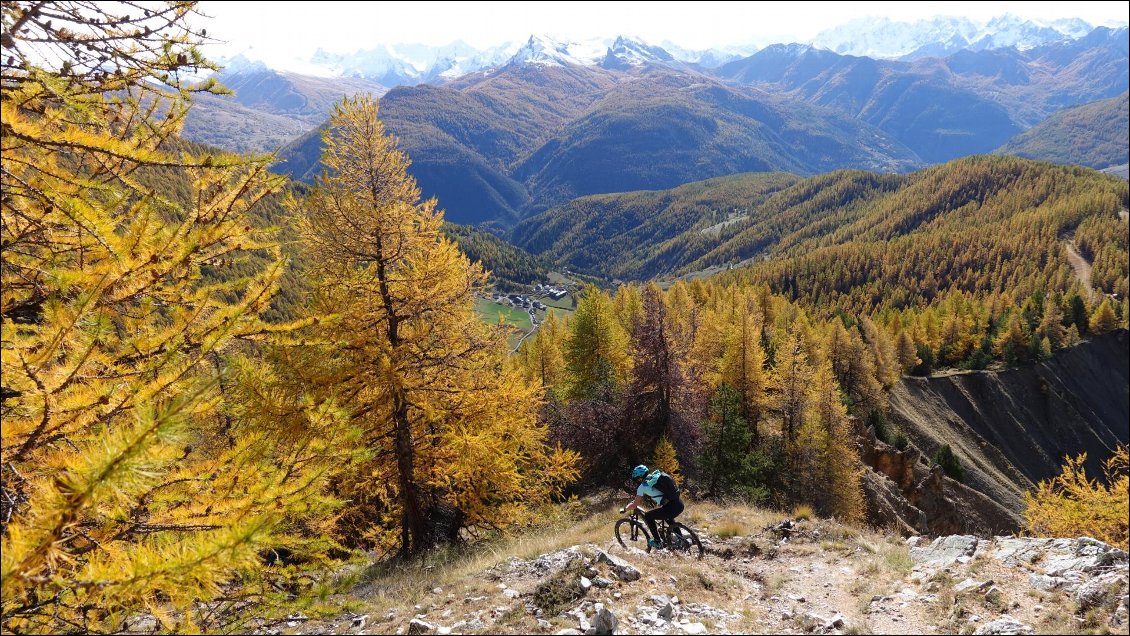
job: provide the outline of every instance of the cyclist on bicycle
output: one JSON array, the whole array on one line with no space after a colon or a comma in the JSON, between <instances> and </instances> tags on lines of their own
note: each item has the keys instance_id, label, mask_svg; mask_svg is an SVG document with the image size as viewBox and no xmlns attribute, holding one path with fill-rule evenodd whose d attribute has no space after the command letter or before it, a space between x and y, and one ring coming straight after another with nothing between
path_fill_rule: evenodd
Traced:
<instances>
[{"instance_id":1,"label":"cyclist on bicycle","mask_svg":"<svg viewBox=\"0 0 1130 636\"><path fill-rule=\"evenodd\" d=\"M679 496L678 488L671 476L659 470L649 472L647 465L638 465L631 472L633 482L637 484L635 500L620 510L621 513L630 512L634 509L639 507L645 495L650 497L657 503L657 507L643 514L651 533L649 544L652 548L662 547L656 528L656 519L665 519L671 522L684 511L684 505Z\"/></svg>"}]
</instances>

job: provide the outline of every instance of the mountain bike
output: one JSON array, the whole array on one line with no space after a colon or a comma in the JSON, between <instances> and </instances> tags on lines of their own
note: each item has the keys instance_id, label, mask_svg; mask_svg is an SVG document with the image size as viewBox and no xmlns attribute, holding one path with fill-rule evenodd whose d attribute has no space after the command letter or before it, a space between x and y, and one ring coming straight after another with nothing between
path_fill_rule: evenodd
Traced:
<instances>
[{"instance_id":1,"label":"mountain bike","mask_svg":"<svg viewBox=\"0 0 1130 636\"><path fill-rule=\"evenodd\" d=\"M704 554L704 547L695 532L688 527L673 520L657 519L656 526L659 536L657 540L664 548L674 552L689 554L701 559ZM615 536L622 547L635 547L650 552L652 548L649 541L651 537L645 520L641 511L637 507L631 515L617 520L615 527Z\"/></svg>"}]
</instances>

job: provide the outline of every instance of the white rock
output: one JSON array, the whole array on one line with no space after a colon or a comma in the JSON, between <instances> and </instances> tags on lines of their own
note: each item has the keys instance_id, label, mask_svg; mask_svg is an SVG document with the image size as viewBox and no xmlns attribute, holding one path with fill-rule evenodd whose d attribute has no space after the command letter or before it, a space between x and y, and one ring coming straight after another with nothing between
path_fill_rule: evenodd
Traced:
<instances>
[{"instance_id":1,"label":"white rock","mask_svg":"<svg viewBox=\"0 0 1130 636\"><path fill-rule=\"evenodd\" d=\"M365 615L357 616L352 619L351 623L351 627L359 629L364 629L366 625L370 615L366 614Z\"/></svg>"},{"instance_id":2,"label":"white rock","mask_svg":"<svg viewBox=\"0 0 1130 636\"><path fill-rule=\"evenodd\" d=\"M979 587L981 583L971 578L967 578L954 586L953 591L955 595L959 595L968 591L973 590Z\"/></svg>"},{"instance_id":3,"label":"white rock","mask_svg":"<svg viewBox=\"0 0 1130 636\"><path fill-rule=\"evenodd\" d=\"M911 547L910 556L914 562L944 566L954 563L960 556L973 556L978 546L978 538L970 535L953 535L937 538L928 546Z\"/></svg>"},{"instance_id":4,"label":"white rock","mask_svg":"<svg viewBox=\"0 0 1130 636\"><path fill-rule=\"evenodd\" d=\"M1034 630L1029 626L1007 615L1003 615L995 620L978 627L974 632L975 635L1017 634L1032 634Z\"/></svg>"},{"instance_id":5,"label":"white rock","mask_svg":"<svg viewBox=\"0 0 1130 636\"><path fill-rule=\"evenodd\" d=\"M1068 580L1062 577L1053 577L1034 573L1029 575L1029 584L1034 588L1043 591L1052 591L1061 587L1067 584Z\"/></svg>"},{"instance_id":6,"label":"white rock","mask_svg":"<svg viewBox=\"0 0 1130 636\"><path fill-rule=\"evenodd\" d=\"M417 618L413 618L409 624L407 633L411 635L420 634L430 634L436 632L436 627L432 624Z\"/></svg>"},{"instance_id":7,"label":"white rock","mask_svg":"<svg viewBox=\"0 0 1130 636\"><path fill-rule=\"evenodd\" d=\"M1109 572L1088 581L1080 586L1076 593L1076 602L1082 611L1101 604L1107 597L1118 593L1126 582L1125 575L1115 572Z\"/></svg>"},{"instance_id":8,"label":"white rock","mask_svg":"<svg viewBox=\"0 0 1130 636\"><path fill-rule=\"evenodd\" d=\"M502 594L507 598L512 599L516 599L520 597L521 593L516 590L509 588L502 590Z\"/></svg>"},{"instance_id":9,"label":"white rock","mask_svg":"<svg viewBox=\"0 0 1130 636\"><path fill-rule=\"evenodd\" d=\"M635 581L640 579L642 575L639 570L619 557L614 556L602 551L598 551L597 556L598 562L606 563L610 565L613 572L620 580L627 582Z\"/></svg>"},{"instance_id":10,"label":"white rock","mask_svg":"<svg viewBox=\"0 0 1130 636\"><path fill-rule=\"evenodd\" d=\"M697 622L694 623L678 624L679 629L688 634L707 634L708 630L704 624Z\"/></svg>"},{"instance_id":11,"label":"white rock","mask_svg":"<svg viewBox=\"0 0 1130 636\"><path fill-rule=\"evenodd\" d=\"M585 591L589 590L592 586L592 581L584 576L580 576L580 584L581 588Z\"/></svg>"}]
</instances>

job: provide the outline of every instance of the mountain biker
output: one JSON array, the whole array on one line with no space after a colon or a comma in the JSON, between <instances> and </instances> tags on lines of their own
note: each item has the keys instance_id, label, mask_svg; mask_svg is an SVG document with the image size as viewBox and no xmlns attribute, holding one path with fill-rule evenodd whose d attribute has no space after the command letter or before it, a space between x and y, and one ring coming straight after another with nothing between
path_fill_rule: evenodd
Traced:
<instances>
[{"instance_id":1,"label":"mountain biker","mask_svg":"<svg viewBox=\"0 0 1130 636\"><path fill-rule=\"evenodd\" d=\"M651 533L650 548L661 548L656 526L656 519L665 519L670 522L684 511L684 505L679 496L678 488L671 476L659 470L650 471L646 465L638 465L631 472L633 482L637 484L635 500L620 510L621 513L629 512L639 507L645 495L650 497L657 503L657 507L643 514Z\"/></svg>"}]
</instances>

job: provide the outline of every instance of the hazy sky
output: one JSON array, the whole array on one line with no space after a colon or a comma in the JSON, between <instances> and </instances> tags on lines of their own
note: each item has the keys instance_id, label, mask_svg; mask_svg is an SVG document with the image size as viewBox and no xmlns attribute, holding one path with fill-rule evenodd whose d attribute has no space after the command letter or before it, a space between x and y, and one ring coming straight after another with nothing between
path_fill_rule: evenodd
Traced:
<instances>
[{"instance_id":1,"label":"hazy sky","mask_svg":"<svg viewBox=\"0 0 1130 636\"><path fill-rule=\"evenodd\" d=\"M538 2L510 3L384 2L253 3L200 1L200 10L211 18L203 22L210 35L227 43L207 50L212 57L242 53L284 69L289 61L307 59L318 47L340 53L392 43L446 44L459 39L480 48L528 38L532 33L547 35L566 41L621 35L637 36L653 43L668 41L690 49L736 44L808 41L818 33L858 17L881 16L902 22L942 15L956 15L982 21L1007 13L1028 18L1047 20L1076 16L1096 25L1127 22L1130 2L750 2L744 3L726 2Z\"/></svg>"}]
</instances>

